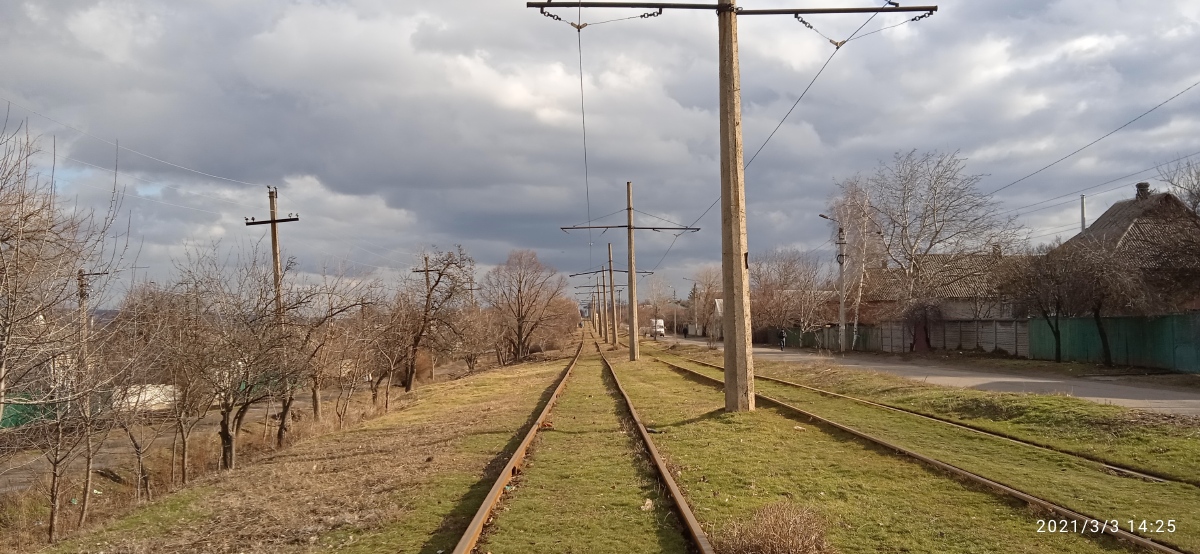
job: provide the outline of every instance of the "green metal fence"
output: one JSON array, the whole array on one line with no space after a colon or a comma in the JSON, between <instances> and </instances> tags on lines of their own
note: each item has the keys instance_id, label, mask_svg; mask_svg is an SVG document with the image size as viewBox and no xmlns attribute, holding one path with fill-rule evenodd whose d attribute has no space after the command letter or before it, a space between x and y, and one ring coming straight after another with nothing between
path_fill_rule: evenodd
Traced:
<instances>
[{"instance_id":1,"label":"green metal fence","mask_svg":"<svg viewBox=\"0 0 1200 554\"><path fill-rule=\"evenodd\" d=\"M19 427L39 418L44 411L42 406L34 404L4 404L0 406L0 428ZM30 398L24 395L15 395L9 398L15 401L26 401Z\"/></svg>"},{"instance_id":2,"label":"green metal fence","mask_svg":"<svg viewBox=\"0 0 1200 554\"><path fill-rule=\"evenodd\" d=\"M1189 373L1200 373L1200 312L1152 317L1108 317L1104 321L1114 364L1167 369ZM1091 318L1070 318L1061 320L1062 360L1099 363L1103 361L1100 339L1095 321ZM1042 319L1030 320L1029 337L1031 359L1054 360L1055 342L1049 325Z\"/></svg>"}]
</instances>

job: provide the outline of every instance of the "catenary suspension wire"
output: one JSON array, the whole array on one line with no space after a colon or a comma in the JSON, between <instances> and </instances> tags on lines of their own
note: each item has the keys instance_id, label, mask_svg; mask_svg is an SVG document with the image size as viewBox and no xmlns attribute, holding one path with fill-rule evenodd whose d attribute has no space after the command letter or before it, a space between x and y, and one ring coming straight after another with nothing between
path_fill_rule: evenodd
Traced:
<instances>
[{"instance_id":1,"label":"catenary suspension wire","mask_svg":"<svg viewBox=\"0 0 1200 554\"><path fill-rule=\"evenodd\" d=\"M758 155L776 133L812 87L840 49L842 45L854 39L857 34L879 14L873 14L844 41L840 44L829 39L835 46L834 50L810 81L801 94L767 138L743 167L743 172L751 165ZM682 233L676 235L667 249L651 271L656 271L671 251ZM720 196L715 200L689 227L693 227L711 211L720 202ZM819 32L805 21L800 21L818 34L828 39L825 35ZM892 2L885 2L885 6Z\"/></svg>"},{"instance_id":2,"label":"catenary suspension wire","mask_svg":"<svg viewBox=\"0 0 1200 554\"><path fill-rule=\"evenodd\" d=\"M592 221L590 206L590 187L588 165L587 132L584 87L584 77L582 61L582 26L574 25L577 32L577 43L580 89L581 120L582 128L583 158L585 186L586 211L589 225ZM588 228L588 242L589 264L594 263L593 250L593 231Z\"/></svg>"},{"instance_id":3,"label":"catenary suspension wire","mask_svg":"<svg viewBox=\"0 0 1200 554\"><path fill-rule=\"evenodd\" d=\"M1118 132L1189 91L1197 86L1200 86L1200 81L1197 81L1174 95L1113 130L1068 154L1033 172L988 193L988 195L993 195L1038 174L1079 153L1093 145Z\"/></svg>"}]
</instances>

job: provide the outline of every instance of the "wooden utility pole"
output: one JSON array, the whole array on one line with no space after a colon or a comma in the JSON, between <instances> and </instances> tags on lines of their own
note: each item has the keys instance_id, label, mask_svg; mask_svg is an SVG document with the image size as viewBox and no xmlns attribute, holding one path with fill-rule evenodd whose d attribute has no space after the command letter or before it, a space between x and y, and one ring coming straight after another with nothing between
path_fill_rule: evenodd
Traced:
<instances>
[{"instance_id":1,"label":"wooden utility pole","mask_svg":"<svg viewBox=\"0 0 1200 554\"><path fill-rule=\"evenodd\" d=\"M608 242L608 280L610 290L615 290L612 250L612 244ZM618 334L615 297L611 307L612 311L612 326L612 333L611 344L615 346L618 344Z\"/></svg>"},{"instance_id":2,"label":"wooden utility pole","mask_svg":"<svg viewBox=\"0 0 1200 554\"><path fill-rule=\"evenodd\" d=\"M694 4L647 2L560 2L527 2L527 7L540 9L544 15L547 8L630 8L699 10L716 11L718 19L718 46L721 164L722 273L723 281L723 317L726 405L726 411L745 411L754 409L753 378L748 290L748 253L745 218L744 171L742 148L737 31L737 16L742 15L793 15L866 13L935 12L937 6L892 6L872 8L745 9L736 7L736 0L718 0L716 4ZM635 311L636 297L631 285L631 311ZM634 343L631 339L631 359L635 358ZM631 328L631 337L637 329Z\"/></svg>"},{"instance_id":3,"label":"wooden utility pole","mask_svg":"<svg viewBox=\"0 0 1200 554\"><path fill-rule=\"evenodd\" d=\"M288 214L288 218L279 218L277 210L277 187L268 187L270 219L263 221L257 221L253 218L246 218L246 226L267 224L271 226L270 233L271 237L274 275L275 309L277 321L282 322L283 314L282 287L282 267L278 228L279 223L299 221L299 215Z\"/></svg>"}]
</instances>

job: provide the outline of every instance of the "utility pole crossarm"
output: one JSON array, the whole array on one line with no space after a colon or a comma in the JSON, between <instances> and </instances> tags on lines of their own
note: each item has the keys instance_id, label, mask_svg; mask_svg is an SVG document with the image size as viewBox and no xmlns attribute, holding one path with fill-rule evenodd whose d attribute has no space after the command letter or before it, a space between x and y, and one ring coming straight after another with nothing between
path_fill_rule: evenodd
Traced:
<instances>
[{"instance_id":1,"label":"utility pole crossarm","mask_svg":"<svg viewBox=\"0 0 1200 554\"><path fill-rule=\"evenodd\" d=\"M701 228L689 227L660 227L654 226L650 227L621 225L611 225L607 226L582 226L560 227L560 229L566 232L577 229L627 229L642 230L665 231L698 232Z\"/></svg>"},{"instance_id":2,"label":"utility pole crossarm","mask_svg":"<svg viewBox=\"0 0 1200 554\"><path fill-rule=\"evenodd\" d=\"M606 269L598 270L592 271L573 274L568 275L568 277L574 277L583 275L587 275L599 273L603 273L609 271ZM652 275L655 273L651 271L636 271L636 273L646 275ZM628 270L616 269L612 269L613 273L614 272L628 273Z\"/></svg>"},{"instance_id":3,"label":"utility pole crossarm","mask_svg":"<svg viewBox=\"0 0 1200 554\"><path fill-rule=\"evenodd\" d=\"M287 218L283 218L267 220L249 220L244 223L248 226L269 224L276 223L292 222L299 221L299 217L289 217Z\"/></svg>"},{"instance_id":4,"label":"utility pole crossarm","mask_svg":"<svg viewBox=\"0 0 1200 554\"><path fill-rule=\"evenodd\" d=\"M705 10L722 12L731 10L738 15L793 15L880 13L936 12L938 6L904 6L841 8L747 9L718 4L671 3L651 2L608 2L560 1L558 2L527 2L527 8L537 8L543 11L547 8L611 8L664 9Z\"/></svg>"},{"instance_id":5,"label":"utility pole crossarm","mask_svg":"<svg viewBox=\"0 0 1200 554\"><path fill-rule=\"evenodd\" d=\"M299 214L294 214L289 213L287 218L279 218L277 212L277 204L278 192L276 187L268 187L269 208L270 218L266 220L258 221L251 218L246 218L246 226L271 224L272 259L273 257L275 304L277 321L282 324L283 319L282 286L282 266L277 223L299 221Z\"/></svg>"}]
</instances>

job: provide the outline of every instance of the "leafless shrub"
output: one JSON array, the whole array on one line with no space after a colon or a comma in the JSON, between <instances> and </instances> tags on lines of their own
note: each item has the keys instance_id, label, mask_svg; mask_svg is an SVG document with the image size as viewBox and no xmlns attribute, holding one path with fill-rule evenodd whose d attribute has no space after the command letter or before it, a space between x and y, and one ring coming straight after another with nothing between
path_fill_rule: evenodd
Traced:
<instances>
[{"instance_id":1,"label":"leafless shrub","mask_svg":"<svg viewBox=\"0 0 1200 554\"><path fill-rule=\"evenodd\" d=\"M732 523L713 536L713 549L722 554L829 554L837 551L825 540L825 522L812 511L791 502L784 501L766 505L756 511L750 521Z\"/></svg>"}]
</instances>

